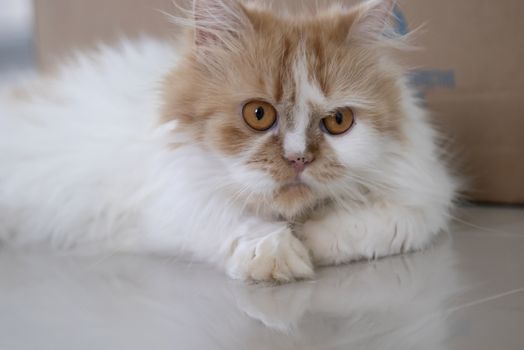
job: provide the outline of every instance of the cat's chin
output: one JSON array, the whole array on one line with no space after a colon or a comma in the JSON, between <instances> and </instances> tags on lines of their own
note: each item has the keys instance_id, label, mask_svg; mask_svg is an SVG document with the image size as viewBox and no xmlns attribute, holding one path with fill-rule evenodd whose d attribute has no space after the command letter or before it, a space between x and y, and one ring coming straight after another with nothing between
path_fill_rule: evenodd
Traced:
<instances>
[{"instance_id":1,"label":"cat's chin","mask_svg":"<svg viewBox=\"0 0 524 350\"><path fill-rule=\"evenodd\" d=\"M310 186L302 182L293 182L282 185L277 191L276 190L273 198L275 206L274 207L279 213L281 215L287 219L292 219L305 214L309 210L314 207L317 199Z\"/></svg>"}]
</instances>

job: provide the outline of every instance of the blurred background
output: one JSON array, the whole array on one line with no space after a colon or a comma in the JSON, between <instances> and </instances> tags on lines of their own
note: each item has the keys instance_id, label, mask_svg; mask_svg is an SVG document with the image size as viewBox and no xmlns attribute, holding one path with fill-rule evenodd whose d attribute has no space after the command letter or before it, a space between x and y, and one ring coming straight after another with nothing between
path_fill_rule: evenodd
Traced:
<instances>
[{"instance_id":1,"label":"blurred background","mask_svg":"<svg viewBox=\"0 0 524 350\"><path fill-rule=\"evenodd\" d=\"M31 0L0 0L0 77L3 77L34 69L35 64L34 48L33 37L33 12Z\"/></svg>"}]
</instances>

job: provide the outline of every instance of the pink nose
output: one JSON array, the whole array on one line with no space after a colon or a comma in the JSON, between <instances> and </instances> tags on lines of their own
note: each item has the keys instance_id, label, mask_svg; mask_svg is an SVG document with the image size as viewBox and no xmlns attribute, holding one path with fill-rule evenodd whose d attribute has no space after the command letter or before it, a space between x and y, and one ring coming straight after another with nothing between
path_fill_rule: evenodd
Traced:
<instances>
[{"instance_id":1,"label":"pink nose","mask_svg":"<svg viewBox=\"0 0 524 350\"><path fill-rule=\"evenodd\" d=\"M286 156L286 158L297 173L299 173L303 171L307 165L311 163L314 159L313 155L309 153L305 154L293 154Z\"/></svg>"}]
</instances>

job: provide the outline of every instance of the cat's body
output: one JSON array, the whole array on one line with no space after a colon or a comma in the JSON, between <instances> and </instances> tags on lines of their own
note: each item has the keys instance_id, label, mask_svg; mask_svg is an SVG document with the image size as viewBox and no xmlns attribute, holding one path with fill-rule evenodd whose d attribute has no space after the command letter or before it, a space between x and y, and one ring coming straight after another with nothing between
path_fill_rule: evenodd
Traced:
<instances>
[{"instance_id":1,"label":"cat's body","mask_svg":"<svg viewBox=\"0 0 524 350\"><path fill-rule=\"evenodd\" d=\"M0 239L19 244L50 242L57 247L84 247L122 251L182 252L225 267L231 276L244 279L284 281L312 276L314 264L336 264L362 258L372 258L423 248L446 226L456 186L440 157L435 134L407 87L402 70L381 55L391 48L373 43L373 20L391 10L390 1L374 1L341 15L333 11L318 17L295 19L276 19L266 10L248 9L234 1L195 1L195 44L190 50L150 40L104 49L62 69L58 77L41 79L1 93L0 100ZM325 117L340 109L355 119L341 135L327 133ZM264 122L270 109L276 112L272 123L266 131L255 131L245 108L252 101L266 108L266 116L257 114L253 122Z\"/></svg>"}]
</instances>

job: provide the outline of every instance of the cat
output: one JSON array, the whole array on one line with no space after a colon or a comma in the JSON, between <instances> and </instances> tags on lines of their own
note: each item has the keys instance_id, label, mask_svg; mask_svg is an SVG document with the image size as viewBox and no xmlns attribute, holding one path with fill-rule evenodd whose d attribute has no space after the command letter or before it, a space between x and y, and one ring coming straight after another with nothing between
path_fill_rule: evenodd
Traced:
<instances>
[{"instance_id":1,"label":"cat","mask_svg":"<svg viewBox=\"0 0 524 350\"><path fill-rule=\"evenodd\" d=\"M390 31L394 0L369 0L354 6L339 4L311 14L287 14L256 3L233 0L194 0L192 20L176 20L190 27L184 46L150 39L123 41L118 47L104 47L63 64L55 76L43 76L3 91L0 98L0 237L5 244L20 245L49 244L55 248L180 254L221 267L233 278L249 281L286 282L314 277L314 266L334 265L422 249L447 227L458 184L448 168L436 133L409 86L405 67L396 59L404 41Z\"/></svg>"}]
</instances>

